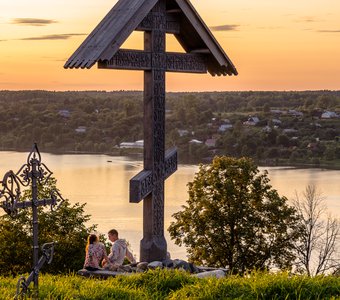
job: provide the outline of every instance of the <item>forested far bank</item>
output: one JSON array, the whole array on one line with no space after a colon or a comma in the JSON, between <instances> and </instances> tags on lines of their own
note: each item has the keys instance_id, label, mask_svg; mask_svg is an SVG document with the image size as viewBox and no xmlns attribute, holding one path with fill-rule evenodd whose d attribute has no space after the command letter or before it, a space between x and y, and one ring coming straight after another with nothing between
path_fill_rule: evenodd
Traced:
<instances>
[{"instance_id":1,"label":"forested far bank","mask_svg":"<svg viewBox=\"0 0 340 300\"><path fill-rule=\"evenodd\" d=\"M194 163L210 161L215 155L225 155L237 157L245 156L252 157L259 165L296 165L340 168L340 91L266 92L232 92L168 93L166 104L166 148L177 146L181 163ZM33 142L37 142L41 151L59 153L103 153L111 155L125 155L142 153L143 127L143 93L138 91L120 91L106 92L102 91L66 92L32 91L0 91L0 150L28 151Z\"/></svg>"}]
</instances>

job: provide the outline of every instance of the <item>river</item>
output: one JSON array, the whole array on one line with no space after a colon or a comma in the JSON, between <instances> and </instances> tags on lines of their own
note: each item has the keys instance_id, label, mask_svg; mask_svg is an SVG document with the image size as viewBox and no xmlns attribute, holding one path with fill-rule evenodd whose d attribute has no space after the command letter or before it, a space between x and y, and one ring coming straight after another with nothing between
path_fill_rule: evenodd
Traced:
<instances>
[{"instance_id":1,"label":"river","mask_svg":"<svg viewBox=\"0 0 340 300\"><path fill-rule=\"evenodd\" d=\"M53 172L62 195L73 203L87 203L85 211L92 216L89 224L98 224L98 232L105 233L112 228L116 228L122 237L128 240L135 255L139 256L139 242L142 237L142 203L136 204L129 204L129 180L142 169L142 161L124 157L114 157L103 155L58 155L42 153L42 162ZM278 167L261 167L260 170L268 169L271 186L279 191L280 195L292 199L296 192L301 193L308 184L315 184L325 197L328 210L335 216L340 216L340 170L282 168ZM184 247L179 247L172 242L166 230L172 220L172 214L180 210L187 198L187 183L193 179L195 173L199 167L195 165L179 165L177 172L167 179L165 187L165 235L172 258L186 259L186 251ZM26 161L28 153L2 151L0 155L0 181L8 170L17 171ZM0 211L0 215L5 212Z\"/></svg>"}]
</instances>

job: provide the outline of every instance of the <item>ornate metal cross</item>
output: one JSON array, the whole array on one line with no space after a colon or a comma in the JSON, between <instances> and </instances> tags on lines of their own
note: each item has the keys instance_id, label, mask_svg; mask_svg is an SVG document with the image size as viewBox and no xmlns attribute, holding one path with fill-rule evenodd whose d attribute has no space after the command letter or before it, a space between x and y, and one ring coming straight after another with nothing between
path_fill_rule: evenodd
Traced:
<instances>
[{"instance_id":1,"label":"ornate metal cross","mask_svg":"<svg viewBox=\"0 0 340 300\"><path fill-rule=\"evenodd\" d=\"M32 151L28 154L27 163L22 166L17 173L9 171L5 174L3 179L0 183L2 187L0 191L0 198L6 199L0 203L0 207L2 207L8 215L15 218L19 209L32 208L33 245L33 269L28 278L21 277L18 281L17 288L16 298L23 295L27 292L29 286L32 281L34 282L34 291L33 295L34 299L38 299L38 282L39 272L45 262L51 263L54 251L54 242L44 244L41 249L42 251L42 255L39 260L38 229L38 206L50 206L52 210L56 208L64 201L60 194L57 190L52 191L49 199L38 199L38 183L46 183L49 179L52 173L41 161L41 156L36 143L34 145ZM31 185L32 201L20 201L21 193L21 186L26 187Z\"/></svg>"},{"instance_id":2,"label":"ornate metal cross","mask_svg":"<svg viewBox=\"0 0 340 300\"><path fill-rule=\"evenodd\" d=\"M166 258L167 247L164 236L164 180L177 170L177 154L175 148L165 153L165 72L209 73L213 75L237 75L236 69L191 4L189 0L119 0L107 15L90 34L65 64L64 68L90 68L98 62L98 68L109 69L116 69L139 70L144 71L144 170L130 180L130 202L139 202L143 199L143 237L140 250L140 261L146 261L162 260ZM144 32L144 51L135 50L119 49L123 43L134 30ZM174 53L166 52L166 33L173 34L182 46L186 53Z\"/></svg>"}]
</instances>

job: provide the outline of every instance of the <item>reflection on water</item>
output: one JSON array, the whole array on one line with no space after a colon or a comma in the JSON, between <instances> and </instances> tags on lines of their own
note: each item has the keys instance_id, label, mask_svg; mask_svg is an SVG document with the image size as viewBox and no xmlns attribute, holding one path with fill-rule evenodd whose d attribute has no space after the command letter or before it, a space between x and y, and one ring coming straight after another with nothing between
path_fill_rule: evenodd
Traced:
<instances>
[{"instance_id":1,"label":"reflection on water","mask_svg":"<svg viewBox=\"0 0 340 300\"><path fill-rule=\"evenodd\" d=\"M334 216L340 215L340 187L339 183L340 179L340 171L338 170L308 169L280 168L275 168L264 168L268 170L272 186L278 190L279 194L285 196L289 199L294 198L296 193L300 195L305 189L307 185L315 185L325 198L328 209Z\"/></svg>"},{"instance_id":2,"label":"reflection on water","mask_svg":"<svg viewBox=\"0 0 340 300\"><path fill-rule=\"evenodd\" d=\"M111 157L103 155L57 155L42 153L42 160L53 173L57 181L57 185L63 196L72 202L87 203L85 212L92 216L89 224L98 224L98 231L105 234L110 228L115 228L119 231L121 236L129 241L135 254L139 257L139 242L142 238L142 204L129 204L129 180L142 169L143 162L124 157ZM259 170L267 169L273 188L277 189L280 195L284 195L289 199L294 198L295 191L302 192L308 184L315 184L327 199L328 208L334 215L340 212L340 206L339 202L340 190L339 182L340 176L340 171L313 169L300 169L268 167ZM166 229L172 220L171 215L180 210L187 200L187 183L192 180L199 167L192 165L180 165L177 172L167 179L165 187L165 233L168 244L168 248L173 258L186 258L186 250L177 246L171 241ZM27 153L7 152L0 152L0 179L9 170L17 171L26 161Z\"/></svg>"}]
</instances>

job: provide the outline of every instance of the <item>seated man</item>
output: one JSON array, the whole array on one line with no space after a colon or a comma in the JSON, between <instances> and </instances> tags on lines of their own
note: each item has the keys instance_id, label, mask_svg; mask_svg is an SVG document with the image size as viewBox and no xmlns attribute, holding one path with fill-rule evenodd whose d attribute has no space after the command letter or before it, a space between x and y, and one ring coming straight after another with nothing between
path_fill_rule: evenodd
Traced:
<instances>
[{"instance_id":1,"label":"seated man","mask_svg":"<svg viewBox=\"0 0 340 300\"><path fill-rule=\"evenodd\" d=\"M121 265L122 267L125 257L132 263L136 262L131 252L130 252L124 239L119 239L118 236L118 231L114 229L111 229L108 233L108 237L112 244L111 250L109 256L108 254L109 261L108 263L104 262L103 261L104 268L114 271L116 271Z\"/></svg>"}]
</instances>

